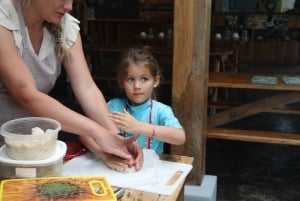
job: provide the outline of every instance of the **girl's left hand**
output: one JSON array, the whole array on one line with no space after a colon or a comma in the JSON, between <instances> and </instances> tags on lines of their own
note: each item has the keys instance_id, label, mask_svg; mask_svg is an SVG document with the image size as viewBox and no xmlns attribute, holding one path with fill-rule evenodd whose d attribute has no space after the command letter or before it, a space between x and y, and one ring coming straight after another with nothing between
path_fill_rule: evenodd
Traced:
<instances>
[{"instance_id":1,"label":"girl's left hand","mask_svg":"<svg viewBox=\"0 0 300 201\"><path fill-rule=\"evenodd\" d=\"M119 129L126 131L124 132L133 133L137 133L139 126L140 122L137 120L131 115L130 115L126 109L124 109L124 112L113 112L113 113L109 115L111 119L116 125Z\"/></svg>"}]
</instances>

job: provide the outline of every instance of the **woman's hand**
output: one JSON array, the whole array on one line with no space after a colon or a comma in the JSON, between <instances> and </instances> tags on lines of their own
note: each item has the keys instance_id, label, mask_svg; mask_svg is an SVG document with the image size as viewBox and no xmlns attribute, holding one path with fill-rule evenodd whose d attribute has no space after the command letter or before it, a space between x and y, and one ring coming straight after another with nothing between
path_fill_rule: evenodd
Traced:
<instances>
[{"instance_id":1,"label":"woman's hand","mask_svg":"<svg viewBox=\"0 0 300 201\"><path fill-rule=\"evenodd\" d=\"M133 164L131 165L134 165L136 170L138 171L139 170L143 167L142 166L144 159L142 148L136 143L135 142L138 136L139 135L135 135L135 136L128 138L125 139L125 144L129 152L133 157Z\"/></svg>"},{"instance_id":2,"label":"woman's hand","mask_svg":"<svg viewBox=\"0 0 300 201\"><path fill-rule=\"evenodd\" d=\"M135 136L128 138L124 139L124 142L126 146L128 151L131 155L132 156L132 160L125 160L119 157L105 153L102 153L101 156L107 166L113 169L115 169L121 171L126 169L127 168L134 167L136 171L138 171L142 168L143 162L143 152L141 148L138 144L135 143L137 136Z\"/></svg>"},{"instance_id":3,"label":"woman's hand","mask_svg":"<svg viewBox=\"0 0 300 201\"><path fill-rule=\"evenodd\" d=\"M99 147L92 138L84 136L80 136L80 139L83 144L94 154L103 160L105 164L109 167L113 169L121 170L130 167L134 166L136 170L137 171L141 169L143 164L143 152L141 148L138 144L135 143L137 136L132 137L130 138L124 139L118 136L119 140L121 140L123 144L126 148L126 151L131 155L131 159L125 159L113 154L104 151L103 147Z\"/></svg>"},{"instance_id":4,"label":"woman's hand","mask_svg":"<svg viewBox=\"0 0 300 201\"><path fill-rule=\"evenodd\" d=\"M123 159L131 161L133 158L129 151L128 150L127 146L128 146L120 136L116 134L110 133L107 134L103 132L103 133L99 135L94 138L95 143L101 148L98 148L104 151L108 154L114 155Z\"/></svg>"}]
</instances>

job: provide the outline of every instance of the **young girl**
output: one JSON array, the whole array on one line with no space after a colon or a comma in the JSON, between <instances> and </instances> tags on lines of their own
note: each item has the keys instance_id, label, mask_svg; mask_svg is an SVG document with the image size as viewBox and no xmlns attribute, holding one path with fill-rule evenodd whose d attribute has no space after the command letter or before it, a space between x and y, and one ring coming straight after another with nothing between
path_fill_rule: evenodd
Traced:
<instances>
[{"instance_id":1,"label":"young girl","mask_svg":"<svg viewBox=\"0 0 300 201\"><path fill-rule=\"evenodd\" d=\"M109 101L108 104L111 112L110 117L120 130L120 134L126 137L134 135L138 135L137 142L142 148L154 149L157 154L163 153L163 148L164 142L176 145L182 145L185 141L185 132L180 123L174 114L171 107L153 99L155 96L154 92L160 83L161 73L157 60L147 51L142 49L130 48L123 56L117 69L117 80L120 87L123 91L125 96L124 98L116 98Z\"/></svg>"}]
</instances>

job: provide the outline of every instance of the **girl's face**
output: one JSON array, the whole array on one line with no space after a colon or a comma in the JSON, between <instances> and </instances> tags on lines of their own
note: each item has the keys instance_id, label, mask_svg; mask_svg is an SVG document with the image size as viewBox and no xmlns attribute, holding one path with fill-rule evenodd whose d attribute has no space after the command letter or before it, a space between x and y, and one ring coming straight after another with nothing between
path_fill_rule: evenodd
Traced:
<instances>
[{"instance_id":1,"label":"girl's face","mask_svg":"<svg viewBox=\"0 0 300 201\"><path fill-rule=\"evenodd\" d=\"M31 0L30 6L34 9L38 16L40 16L41 19L50 23L59 24L61 20L64 15L72 10L72 8L73 0Z\"/></svg>"},{"instance_id":2,"label":"girl's face","mask_svg":"<svg viewBox=\"0 0 300 201\"><path fill-rule=\"evenodd\" d=\"M153 77L153 76L150 71L149 68L142 63L138 64L130 64L130 65L127 69L127 75L121 84L124 89L125 93L127 97L131 102L132 105L137 105L143 103L150 98L152 93L153 89L154 88L158 86L160 80L159 76Z\"/></svg>"}]
</instances>

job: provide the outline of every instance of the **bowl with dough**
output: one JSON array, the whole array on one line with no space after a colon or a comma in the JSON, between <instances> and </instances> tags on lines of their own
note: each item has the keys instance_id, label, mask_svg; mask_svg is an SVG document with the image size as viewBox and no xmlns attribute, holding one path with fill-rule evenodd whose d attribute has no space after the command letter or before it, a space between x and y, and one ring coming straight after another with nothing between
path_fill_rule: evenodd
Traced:
<instances>
[{"instance_id":1,"label":"bowl with dough","mask_svg":"<svg viewBox=\"0 0 300 201\"><path fill-rule=\"evenodd\" d=\"M61 129L61 124L57 121L53 119L41 117L26 117L8 121L2 125L0 130L1 134L4 138L4 140L6 147L6 152L7 156L15 160L41 160L46 159L50 157L55 153L58 134Z\"/></svg>"}]
</instances>

